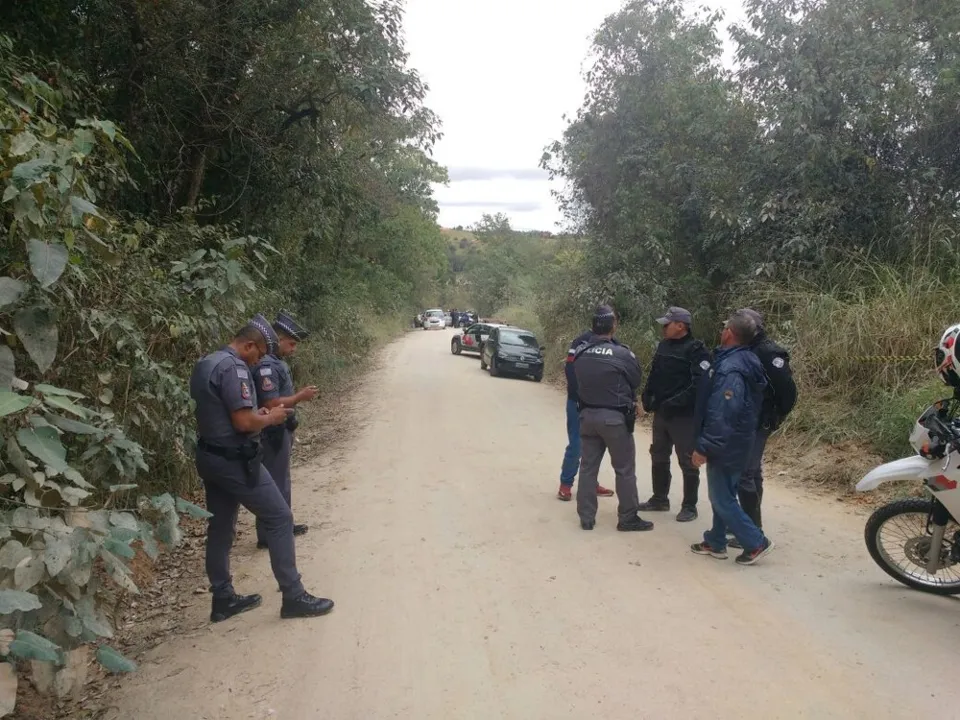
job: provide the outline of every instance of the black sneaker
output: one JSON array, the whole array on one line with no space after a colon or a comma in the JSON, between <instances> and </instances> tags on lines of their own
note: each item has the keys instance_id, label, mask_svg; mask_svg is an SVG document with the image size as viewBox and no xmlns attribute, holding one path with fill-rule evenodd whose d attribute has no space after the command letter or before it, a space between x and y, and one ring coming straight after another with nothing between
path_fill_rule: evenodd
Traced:
<instances>
[{"instance_id":1,"label":"black sneaker","mask_svg":"<svg viewBox=\"0 0 960 720\"><path fill-rule=\"evenodd\" d=\"M695 507L690 507L684 506L676 517L676 522L690 522L696 520L698 517L698 513Z\"/></svg>"},{"instance_id":2,"label":"black sneaker","mask_svg":"<svg viewBox=\"0 0 960 720\"><path fill-rule=\"evenodd\" d=\"M235 594L231 596L223 598L213 598L212 603L211 622L220 622L236 615L255 608L261 604L263 598L258 594L248 595L247 596Z\"/></svg>"},{"instance_id":3,"label":"black sneaker","mask_svg":"<svg viewBox=\"0 0 960 720\"><path fill-rule=\"evenodd\" d=\"M668 512L670 509L670 504L668 499L666 501L651 497L648 501L640 504L638 510L646 512Z\"/></svg>"},{"instance_id":4,"label":"black sneaker","mask_svg":"<svg viewBox=\"0 0 960 720\"><path fill-rule=\"evenodd\" d=\"M595 526L595 520L585 520L581 519L581 528L584 530L593 530Z\"/></svg>"},{"instance_id":5,"label":"black sneaker","mask_svg":"<svg viewBox=\"0 0 960 720\"><path fill-rule=\"evenodd\" d=\"M696 554L709 556L718 559L724 560L728 558L727 550L718 550L714 548L706 542L691 544L691 551Z\"/></svg>"},{"instance_id":6,"label":"black sneaker","mask_svg":"<svg viewBox=\"0 0 960 720\"><path fill-rule=\"evenodd\" d=\"M745 550L736 558L735 563L742 565L751 565L755 563L770 552L775 546L773 542L767 538L764 538L763 543L760 547L754 550L750 551Z\"/></svg>"},{"instance_id":7,"label":"black sneaker","mask_svg":"<svg viewBox=\"0 0 960 720\"><path fill-rule=\"evenodd\" d=\"M293 536L301 536L307 533L309 528L307 524L295 524L293 528Z\"/></svg>"},{"instance_id":8,"label":"black sneaker","mask_svg":"<svg viewBox=\"0 0 960 720\"><path fill-rule=\"evenodd\" d=\"M299 597L291 599L284 598L282 603L281 612L281 618L286 619L293 618L312 617L324 615L330 612L334 607L334 602L329 599L315 597L305 591Z\"/></svg>"},{"instance_id":9,"label":"black sneaker","mask_svg":"<svg viewBox=\"0 0 960 720\"><path fill-rule=\"evenodd\" d=\"M654 525L652 522L644 520L638 516L626 521L622 521L618 523L617 528L618 531L626 532L641 531L648 531L653 529Z\"/></svg>"}]
</instances>

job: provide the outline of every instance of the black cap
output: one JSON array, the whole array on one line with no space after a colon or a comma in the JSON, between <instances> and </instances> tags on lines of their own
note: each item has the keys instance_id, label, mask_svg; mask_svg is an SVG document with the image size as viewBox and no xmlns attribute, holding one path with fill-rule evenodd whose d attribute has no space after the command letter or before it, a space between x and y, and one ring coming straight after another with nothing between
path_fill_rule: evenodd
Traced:
<instances>
[{"instance_id":1,"label":"black cap","mask_svg":"<svg viewBox=\"0 0 960 720\"><path fill-rule=\"evenodd\" d=\"M278 314L274 323L274 328L281 331L298 341L305 341L309 336L309 331L304 328L295 321L290 315L281 310Z\"/></svg>"},{"instance_id":2,"label":"black cap","mask_svg":"<svg viewBox=\"0 0 960 720\"><path fill-rule=\"evenodd\" d=\"M664 326L672 322L681 322L687 324L688 326L692 325L692 317L689 311L680 307L670 307L665 314L665 315L657 319L656 322Z\"/></svg>"}]
</instances>

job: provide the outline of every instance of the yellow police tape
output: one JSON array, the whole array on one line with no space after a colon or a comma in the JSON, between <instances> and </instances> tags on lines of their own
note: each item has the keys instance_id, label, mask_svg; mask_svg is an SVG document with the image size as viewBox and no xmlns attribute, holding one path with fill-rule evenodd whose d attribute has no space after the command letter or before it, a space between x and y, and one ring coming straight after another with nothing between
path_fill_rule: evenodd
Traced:
<instances>
[{"instance_id":1,"label":"yellow police tape","mask_svg":"<svg viewBox=\"0 0 960 720\"><path fill-rule=\"evenodd\" d=\"M887 363L926 362L932 362L932 357L929 355L905 356L884 356L876 355L874 356L853 356L851 359L859 361Z\"/></svg>"}]
</instances>

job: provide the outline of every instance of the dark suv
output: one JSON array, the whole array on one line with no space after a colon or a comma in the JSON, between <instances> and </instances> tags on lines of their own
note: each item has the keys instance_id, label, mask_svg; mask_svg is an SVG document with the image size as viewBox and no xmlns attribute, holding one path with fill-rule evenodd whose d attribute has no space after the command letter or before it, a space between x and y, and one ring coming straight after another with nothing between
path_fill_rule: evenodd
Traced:
<instances>
[{"instance_id":1,"label":"dark suv","mask_svg":"<svg viewBox=\"0 0 960 720\"><path fill-rule=\"evenodd\" d=\"M489 369L490 376L509 375L532 377L537 382L542 381L544 365L543 354L544 349L531 331L513 327L499 327L492 330L481 351L481 369Z\"/></svg>"}]
</instances>

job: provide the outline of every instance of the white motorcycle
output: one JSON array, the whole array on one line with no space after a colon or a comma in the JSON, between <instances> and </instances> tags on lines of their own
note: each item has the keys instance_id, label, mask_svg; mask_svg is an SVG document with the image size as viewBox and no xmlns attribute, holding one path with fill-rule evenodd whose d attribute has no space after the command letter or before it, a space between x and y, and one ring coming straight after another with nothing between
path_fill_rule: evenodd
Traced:
<instances>
[{"instance_id":1,"label":"white motorcycle","mask_svg":"<svg viewBox=\"0 0 960 720\"><path fill-rule=\"evenodd\" d=\"M870 516L865 529L865 541L871 557L891 577L914 589L942 595L960 594L960 492L960 399L954 398L935 402L920 416L910 436L910 444L919 454L881 465L870 472L855 485L858 492L870 491L887 482L910 480L923 482L927 497L902 499L879 508Z\"/></svg>"}]
</instances>

